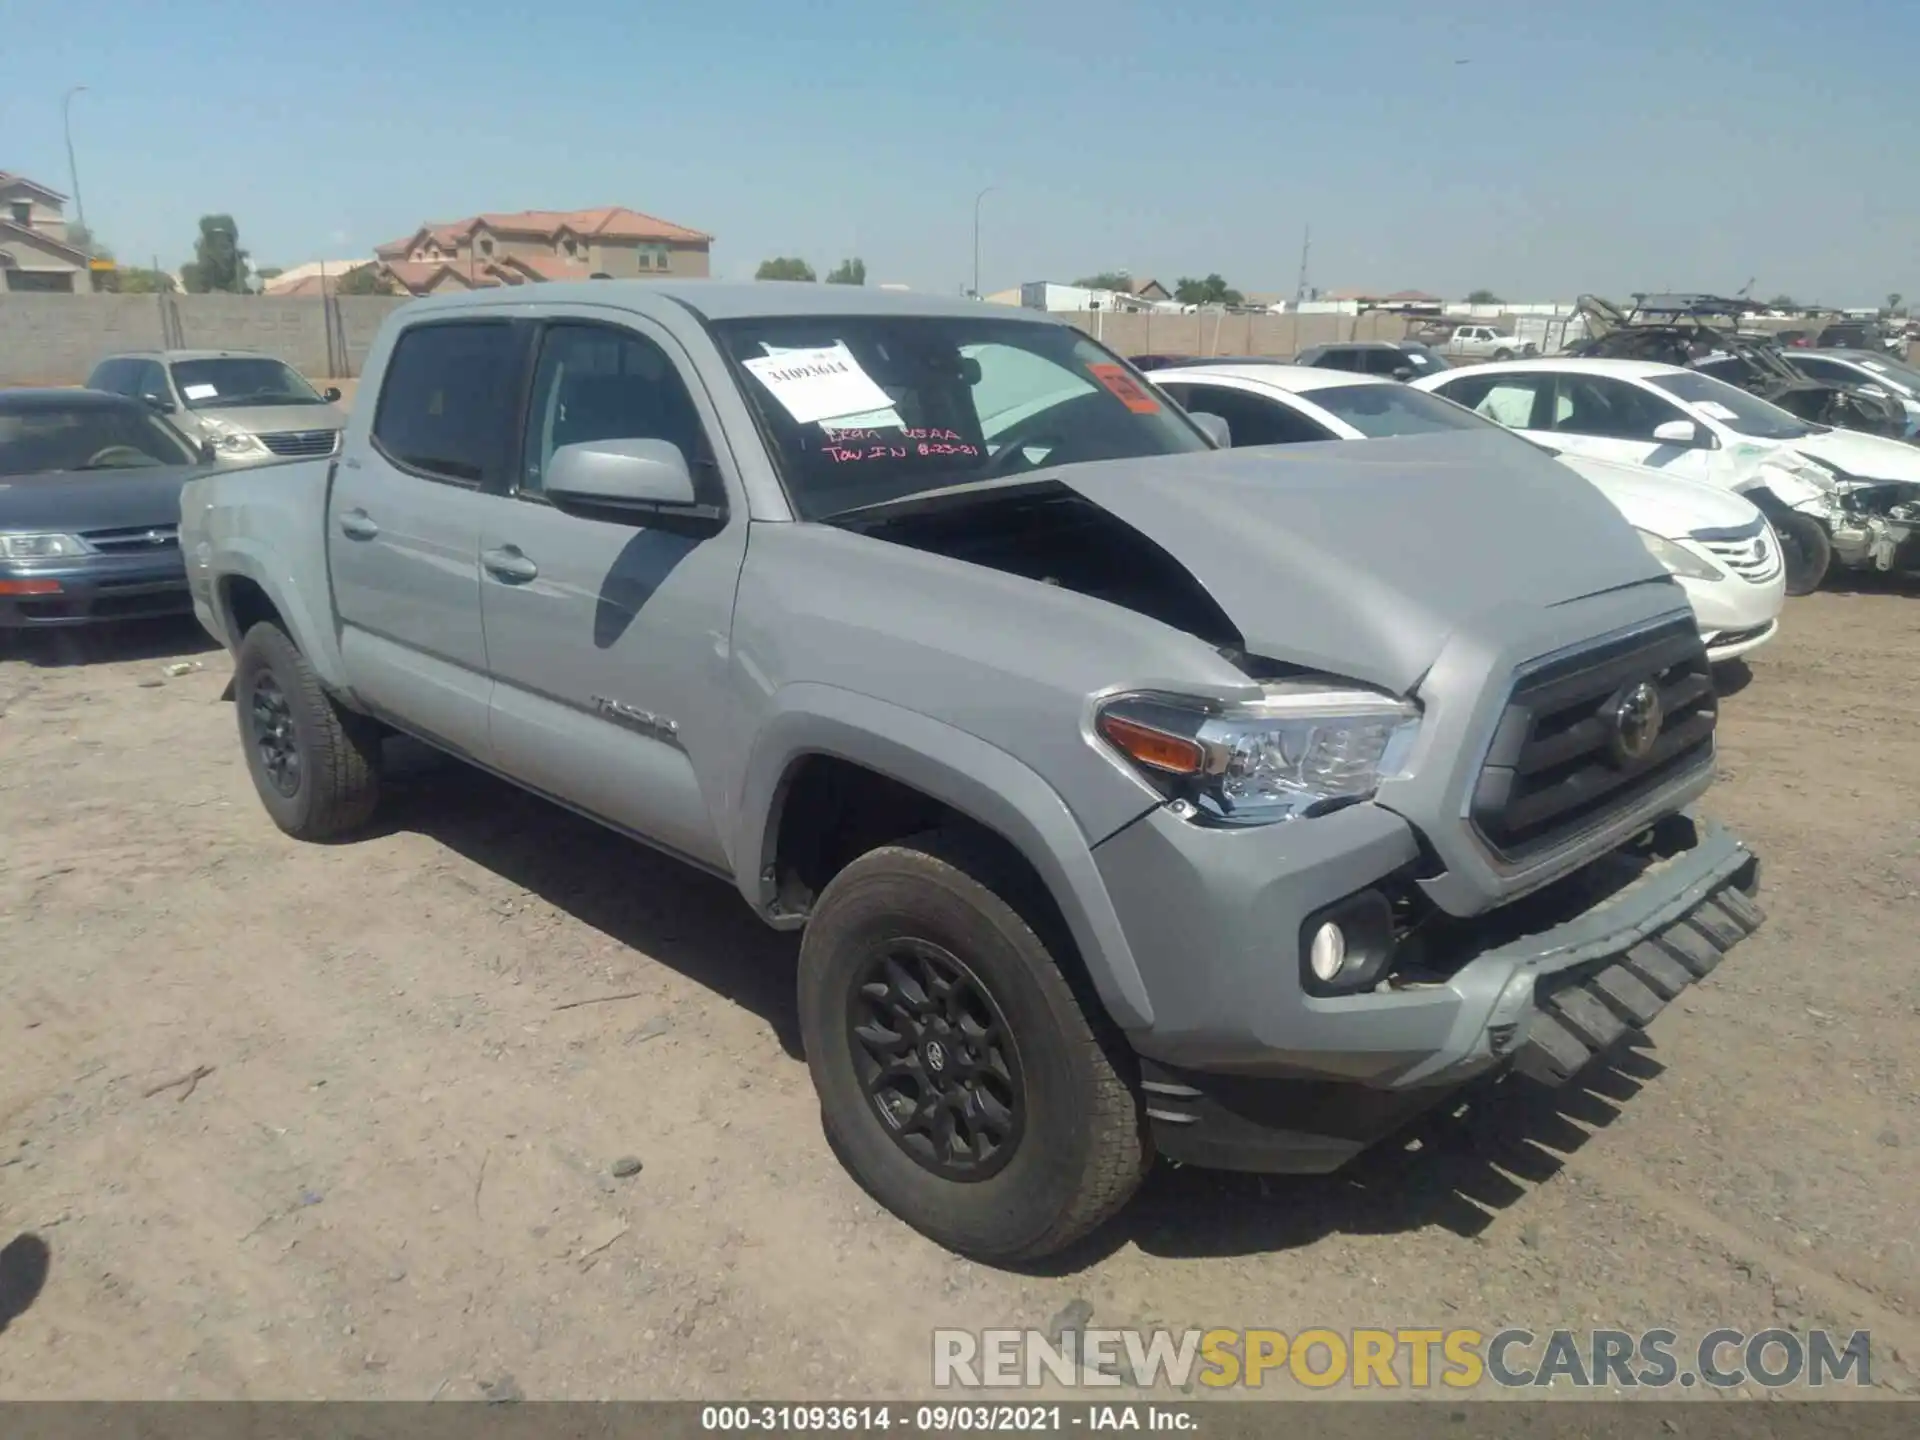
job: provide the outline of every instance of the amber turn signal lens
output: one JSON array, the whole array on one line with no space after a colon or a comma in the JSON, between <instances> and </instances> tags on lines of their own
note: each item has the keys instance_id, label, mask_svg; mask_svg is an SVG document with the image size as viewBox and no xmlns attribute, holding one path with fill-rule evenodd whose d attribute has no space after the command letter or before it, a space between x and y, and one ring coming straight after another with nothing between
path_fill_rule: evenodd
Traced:
<instances>
[{"instance_id":1,"label":"amber turn signal lens","mask_svg":"<svg viewBox=\"0 0 1920 1440\"><path fill-rule=\"evenodd\" d=\"M27 579L25 580L0 580L0 595L12 595L25 596L59 594L62 588L58 581L49 579Z\"/></svg>"},{"instance_id":2,"label":"amber turn signal lens","mask_svg":"<svg viewBox=\"0 0 1920 1440\"><path fill-rule=\"evenodd\" d=\"M1137 763L1164 772L1187 775L1200 773L1204 753L1196 741L1110 714L1101 714L1096 721L1096 728L1105 739Z\"/></svg>"}]
</instances>

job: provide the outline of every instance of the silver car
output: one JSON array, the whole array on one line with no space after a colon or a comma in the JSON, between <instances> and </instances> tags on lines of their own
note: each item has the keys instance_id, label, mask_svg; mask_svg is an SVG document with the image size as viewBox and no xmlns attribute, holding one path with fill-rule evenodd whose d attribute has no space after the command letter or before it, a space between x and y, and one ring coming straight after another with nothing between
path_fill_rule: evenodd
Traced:
<instances>
[{"instance_id":1,"label":"silver car","mask_svg":"<svg viewBox=\"0 0 1920 1440\"><path fill-rule=\"evenodd\" d=\"M270 355L236 350L171 350L117 355L98 362L87 380L88 388L134 397L166 417L193 445L210 447L213 460L223 466L251 465L279 459L327 457L336 452L346 419L336 387L318 391L290 366Z\"/></svg>"}]
</instances>

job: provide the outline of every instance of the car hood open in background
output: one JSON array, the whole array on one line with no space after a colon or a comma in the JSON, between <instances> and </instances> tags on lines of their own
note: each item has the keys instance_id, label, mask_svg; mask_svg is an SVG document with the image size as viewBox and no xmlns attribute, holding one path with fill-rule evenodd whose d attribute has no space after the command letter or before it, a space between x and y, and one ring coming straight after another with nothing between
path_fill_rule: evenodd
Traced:
<instances>
[{"instance_id":1,"label":"car hood open in background","mask_svg":"<svg viewBox=\"0 0 1920 1440\"><path fill-rule=\"evenodd\" d=\"M180 523L180 492L185 483L204 471L193 467L150 467L109 470L52 472L43 474L0 476L0 530L72 533L77 531L146 526L171 529Z\"/></svg>"}]
</instances>

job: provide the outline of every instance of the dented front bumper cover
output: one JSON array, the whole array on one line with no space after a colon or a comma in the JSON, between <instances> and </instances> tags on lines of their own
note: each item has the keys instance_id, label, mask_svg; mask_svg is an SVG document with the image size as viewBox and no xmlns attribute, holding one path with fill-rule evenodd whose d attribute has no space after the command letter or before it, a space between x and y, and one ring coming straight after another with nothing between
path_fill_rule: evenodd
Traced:
<instances>
[{"instance_id":1,"label":"dented front bumper cover","mask_svg":"<svg viewBox=\"0 0 1920 1440\"><path fill-rule=\"evenodd\" d=\"M1565 1083L1626 1035L1647 1026L1681 991L1711 973L1732 947L1759 927L1764 917L1754 899L1760 862L1735 836L1708 822L1677 816L1664 823L1685 828L1689 843L1648 866L1605 899L1562 921L1482 949L1440 985L1371 998L1385 1010L1424 996L1430 1023L1446 1021L1417 1059L1354 1082L1323 1073L1218 1074L1143 1057L1143 1076L1157 1147L1170 1159L1227 1168L1299 1172L1331 1170L1471 1081L1512 1069L1551 1086Z\"/></svg>"}]
</instances>

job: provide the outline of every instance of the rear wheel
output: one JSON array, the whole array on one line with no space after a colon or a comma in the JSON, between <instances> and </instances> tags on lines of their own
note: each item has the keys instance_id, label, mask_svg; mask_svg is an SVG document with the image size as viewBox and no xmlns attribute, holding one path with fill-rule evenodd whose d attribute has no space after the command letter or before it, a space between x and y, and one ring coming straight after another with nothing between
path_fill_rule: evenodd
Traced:
<instances>
[{"instance_id":1,"label":"rear wheel","mask_svg":"<svg viewBox=\"0 0 1920 1440\"><path fill-rule=\"evenodd\" d=\"M1048 930L1017 869L988 844L941 830L871 851L848 865L825 887L805 933L799 966L799 1010L808 1061L833 1147L864 1187L905 1222L957 1252L1000 1263L1037 1259L1083 1236L1123 1206L1153 1158L1138 1100L1126 1074L1128 1055L1103 1018L1082 1007L1055 957Z\"/></svg>"},{"instance_id":2,"label":"rear wheel","mask_svg":"<svg viewBox=\"0 0 1920 1440\"><path fill-rule=\"evenodd\" d=\"M379 801L379 730L372 722L341 707L326 691L301 652L278 625L263 621L249 629L237 653L233 694L240 734L249 770L262 804L276 824L294 838L315 841L334 839L366 824Z\"/></svg>"},{"instance_id":3,"label":"rear wheel","mask_svg":"<svg viewBox=\"0 0 1920 1440\"><path fill-rule=\"evenodd\" d=\"M1804 596L1817 590L1823 582L1831 564L1832 555L1831 542L1823 526L1811 517L1783 510L1768 517L1781 553L1785 574L1785 593L1790 596Z\"/></svg>"},{"instance_id":4,"label":"rear wheel","mask_svg":"<svg viewBox=\"0 0 1920 1440\"><path fill-rule=\"evenodd\" d=\"M1513 357L1513 353L1510 349L1504 348L1496 350L1493 356L1493 360L1502 362L1511 360Z\"/></svg>"}]
</instances>

